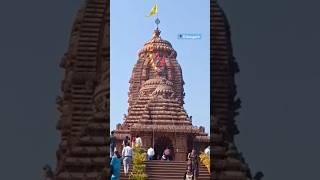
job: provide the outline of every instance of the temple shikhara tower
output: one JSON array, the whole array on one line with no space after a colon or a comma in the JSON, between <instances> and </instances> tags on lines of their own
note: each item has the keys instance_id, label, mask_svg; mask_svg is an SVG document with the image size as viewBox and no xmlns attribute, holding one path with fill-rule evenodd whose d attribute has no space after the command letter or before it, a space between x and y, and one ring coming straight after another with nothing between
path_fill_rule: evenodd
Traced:
<instances>
[{"instance_id":1,"label":"temple shikhara tower","mask_svg":"<svg viewBox=\"0 0 320 180\"><path fill-rule=\"evenodd\" d=\"M143 141L144 148L155 147L156 155L160 155L167 146L171 148L175 160L185 160L187 155L196 143L201 144L208 143L208 137L203 127L196 127L192 125L191 119L186 112L183 106L184 102L184 91L183 87L184 83L181 68L176 59L177 53L169 42L161 38L159 28L154 30L151 40L145 43L144 47L138 53L139 58L133 69L130 81L129 96L128 104L129 102L128 114L124 116L124 123L118 125L116 131L116 136L119 141L118 148L121 148L121 142L126 136L133 137L140 135Z\"/></svg>"},{"instance_id":2,"label":"temple shikhara tower","mask_svg":"<svg viewBox=\"0 0 320 180\"><path fill-rule=\"evenodd\" d=\"M138 134L142 139L144 148L155 147L156 158L162 155L163 151L166 147L170 148L173 155L173 161L185 161L188 153L195 147L203 150L209 143L209 138L203 126L197 127L192 125L192 119L188 115L183 107L185 94L183 86L184 82L181 68L177 60L177 53L173 48L171 43L161 38L161 31L158 27L154 31L151 39L145 43L138 53L138 60L134 66L130 80L128 103L128 113L124 115L123 124L118 124L115 133L117 140L117 149L121 149L122 140L126 137L136 137Z\"/></svg>"},{"instance_id":3,"label":"temple shikhara tower","mask_svg":"<svg viewBox=\"0 0 320 180\"><path fill-rule=\"evenodd\" d=\"M211 61L211 98L213 101L211 104L211 110L213 114L213 135L212 139L213 161L213 180L247 180L252 179L249 169L242 156L238 151L235 145L234 136L240 132L235 125L235 117L239 114L238 109L240 108L241 102L237 95L234 75L239 71L238 66L233 57L230 35L229 25L224 13L218 5L215 0L211 4L211 8L213 12L211 15L211 22L213 29L211 43L211 52L213 57L213 61Z\"/></svg>"},{"instance_id":4,"label":"temple shikhara tower","mask_svg":"<svg viewBox=\"0 0 320 180\"><path fill-rule=\"evenodd\" d=\"M107 34L109 33L107 27L107 13L107 9L106 0L86 0L84 5L79 11L73 26L68 50L62 60L60 66L65 69L65 76L62 82L61 87L62 95L57 98L58 109L61 115L56 128L60 131L61 139L57 153L57 164L54 176L54 180L96 180L103 175L103 171L109 163L108 159L107 136L109 129L107 118L109 114L108 106L109 90L107 86L109 77L109 71L107 71L107 64L109 61L109 55L107 55Z\"/></svg>"}]
</instances>

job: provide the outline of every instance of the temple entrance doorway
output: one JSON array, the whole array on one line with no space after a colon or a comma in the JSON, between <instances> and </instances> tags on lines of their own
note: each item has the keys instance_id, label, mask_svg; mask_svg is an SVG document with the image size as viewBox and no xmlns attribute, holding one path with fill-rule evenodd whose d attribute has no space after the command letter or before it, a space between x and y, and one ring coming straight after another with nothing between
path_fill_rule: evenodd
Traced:
<instances>
[{"instance_id":1,"label":"temple entrance doorway","mask_svg":"<svg viewBox=\"0 0 320 180\"><path fill-rule=\"evenodd\" d=\"M174 158L174 149L173 144L170 138L169 138L165 136L160 136L162 137L157 138L154 145L155 155L156 156L154 156L156 160L160 160L163 154L164 150L168 147L170 149L171 155L171 160L175 159Z\"/></svg>"}]
</instances>

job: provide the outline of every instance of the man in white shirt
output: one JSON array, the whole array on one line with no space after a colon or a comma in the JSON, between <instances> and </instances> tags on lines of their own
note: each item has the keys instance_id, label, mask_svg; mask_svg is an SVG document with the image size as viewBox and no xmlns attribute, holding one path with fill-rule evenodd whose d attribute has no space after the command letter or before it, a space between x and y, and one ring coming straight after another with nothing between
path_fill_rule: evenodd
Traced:
<instances>
[{"instance_id":1,"label":"man in white shirt","mask_svg":"<svg viewBox=\"0 0 320 180\"><path fill-rule=\"evenodd\" d=\"M135 141L136 146L141 147L142 147L142 140L140 136L138 135L137 134Z\"/></svg>"},{"instance_id":2,"label":"man in white shirt","mask_svg":"<svg viewBox=\"0 0 320 180\"><path fill-rule=\"evenodd\" d=\"M205 155L206 154L210 156L210 146L209 146L205 149L204 153L205 151Z\"/></svg>"},{"instance_id":3,"label":"man in white shirt","mask_svg":"<svg viewBox=\"0 0 320 180\"><path fill-rule=\"evenodd\" d=\"M130 143L128 142L126 142L125 146L122 151L123 163L125 176L127 176L129 172L129 166L132 160L132 148L130 147Z\"/></svg>"},{"instance_id":4,"label":"man in white shirt","mask_svg":"<svg viewBox=\"0 0 320 180\"><path fill-rule=\"evenodd\" d=\"M153 148L151 147L147 150L148 160L153 160L153 157L155 153Z\"/></svg>"}]
</instances>

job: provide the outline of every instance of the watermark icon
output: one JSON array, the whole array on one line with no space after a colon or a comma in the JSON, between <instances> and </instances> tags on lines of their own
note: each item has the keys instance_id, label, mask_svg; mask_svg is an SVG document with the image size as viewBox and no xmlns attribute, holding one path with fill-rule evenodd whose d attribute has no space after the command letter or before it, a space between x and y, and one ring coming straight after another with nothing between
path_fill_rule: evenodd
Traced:
<instances>
[{"instance_id":1,"label":"watermark icon","mask_svg":"<svg viewBox=\"0 0 320 180\"><path fill-rule=\"evenodd\" d=\"M185 34L178 34L178 39L189 39L193 40L196 39L201 39L201 34L197 33L187 33Z\"/></svg>"}]
</instances>

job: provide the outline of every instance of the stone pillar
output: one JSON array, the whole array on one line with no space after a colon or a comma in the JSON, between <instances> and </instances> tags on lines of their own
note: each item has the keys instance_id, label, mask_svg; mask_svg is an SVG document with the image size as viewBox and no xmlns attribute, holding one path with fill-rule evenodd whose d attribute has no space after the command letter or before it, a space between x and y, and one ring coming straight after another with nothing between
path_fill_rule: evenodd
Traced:
<instances>
[{"instance_id":1,"label":"stone pillar","mask_svg":"<svg viewBox=\"0 0 320 180\"><path fill-rule=\"evenodd\" d=\"M152 141L152 134L143 134L141 138L142 138L143 148L148 149L150 146L151 148L153 144Z\"/></svg>"},{"instance_id":2,"label":"stone pillar","mask_svg":"<svg viewBox=\"0 0 320 180\"><path fill-rule=\"evenodd\" d=\"M183 134L177 134L177 138L175 148L175 160L178 161L185 161L187 157L186 156L188 152L187 151L187 136Z\"/></svg>"}]
</instances>

